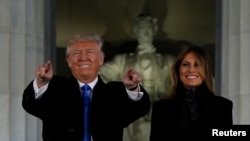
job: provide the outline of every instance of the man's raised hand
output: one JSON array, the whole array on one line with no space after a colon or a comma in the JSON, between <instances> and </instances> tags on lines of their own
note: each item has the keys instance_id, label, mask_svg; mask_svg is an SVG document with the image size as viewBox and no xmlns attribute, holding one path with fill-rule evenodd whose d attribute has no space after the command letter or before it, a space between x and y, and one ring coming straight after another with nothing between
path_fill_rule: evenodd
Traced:
<instances>
[{"instance_id":1,"label":"man's raised hand","mask_svg":"<svg viewBox=\"0 0 250 141\"><path fill-rule=\"evenodd\" d=\"M39 88L43 86L49 82L53 76L53 69L52 65L50 61L47 61L47 62L37 67L36 72L35 70L35 75L37 82L37 84Z\"/></svg>"}]
</instances>

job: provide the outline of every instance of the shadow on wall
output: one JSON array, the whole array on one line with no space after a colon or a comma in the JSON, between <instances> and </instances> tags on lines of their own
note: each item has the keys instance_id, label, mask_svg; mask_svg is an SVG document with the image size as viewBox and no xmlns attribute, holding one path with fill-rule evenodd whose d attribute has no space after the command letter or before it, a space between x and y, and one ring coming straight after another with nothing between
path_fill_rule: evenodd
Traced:
<instances>
[{"instance_id":1,"label":"shadow on wall","mask_svg":"<svg viewBox=\"0 0 250 141\"><path fill-rule=\"evenodd\" d=\"M169 39L165 40L159 40L155 39L153 44L156 48L158 53L165 54L170 54L175 56L178 54L182 47L180 46L185 45L189 45L194 44L188 41L180 40L173 40ZM105 58L105 62L111 60L116 54L131 53L135 52L135 48L136 49L138 44L137 40L131 40L123 43L122 45L118 46L112 46L112 43L106 42L104 45ZM202 47L209 53L213 63L214 63L215 48L213 47L216 46L213 43L209 44L201 45L201 47Z\"/></svg>"},{"instance_id":2,"label":"shadow on wall","mask_svg":"<svg viewBox=\"0 0 250 141\"><path fill-rule=\"evenodd\" d=\"M56 50L57 53L56 58L56 68L57 66L56 71L57 71L56 74L59 75L68 76L68 78L71 74L71 72L67 64L66 57L66 47L57 47Z\"/></svg>"}]
</instances>

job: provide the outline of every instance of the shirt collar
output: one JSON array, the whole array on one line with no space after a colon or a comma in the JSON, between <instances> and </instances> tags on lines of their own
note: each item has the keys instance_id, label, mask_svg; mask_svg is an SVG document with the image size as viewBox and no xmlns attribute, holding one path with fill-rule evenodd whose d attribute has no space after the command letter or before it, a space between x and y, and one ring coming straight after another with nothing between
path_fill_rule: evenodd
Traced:
<instances>
[{"instance_id":1,"label":"shirt collar","mask_svg":"<svg viewBox=\"0 0 250 141\"><path fill-rule=\"evenodd\" d=\"M87 84L91 87L92 91L93 89L96 84L98 80L98 77L96 77L92 82L88 83L83 83L78 80L77 80L80 87L80 89L83 85Z\"/></svg>"}]
</instances>

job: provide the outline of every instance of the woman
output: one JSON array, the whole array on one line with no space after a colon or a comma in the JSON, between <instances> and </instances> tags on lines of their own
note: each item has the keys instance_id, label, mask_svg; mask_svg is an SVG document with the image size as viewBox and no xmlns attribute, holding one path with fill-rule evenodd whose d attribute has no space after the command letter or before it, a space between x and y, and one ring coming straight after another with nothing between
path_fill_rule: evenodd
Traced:
<instances>
[{"instance_id":1,"label":"woman","mask_svg":"<svg viewBox=\"0 0 250 141\"><path fill-rule=\"evenodd\" d=\"M177 57L172 67L171 72L172 85L171 90L170 97L167 98L154 103L153 105L151 121L151 126L150 141L161 141L169 139L171 137L175 139L175 140L179 140L184 137L201 137L212 136L212 128L226 129L230 128L233 124L232 115L232 101L222 97L215 95L213 89L213 79L211 63L210 59L208 55L204 50L199 47L195 46L187 47L182 50L182 51Z\"/></svg>"}]
</instances>

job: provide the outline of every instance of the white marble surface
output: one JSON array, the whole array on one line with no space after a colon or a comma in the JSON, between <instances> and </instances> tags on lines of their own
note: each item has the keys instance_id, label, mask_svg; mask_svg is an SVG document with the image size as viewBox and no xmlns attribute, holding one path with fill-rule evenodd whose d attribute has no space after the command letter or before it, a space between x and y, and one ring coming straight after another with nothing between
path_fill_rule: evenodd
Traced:
<instances>
[{"instance_id":1,"label":"white marble surface","mask_svg":"<svg viewBox=\"0 0 250 141\"><path fill-rule=\"evenodd\" d=\"M0 67L1 65L0 70L0 95L9 95L9 80L10 82L9 77L9 34L7 33L1 33L0 31L0 43L1 41L0 50Z\"/></svg>"},{"instance_id":2,"label":"white marble surface","mask_svg":"<svg viewBox=\"0 0 250 141\"><path fill-rule=\"evenodd\" d=\"M244 0L235 1L233 0L223 0L222 13L222 39L221 43L222 45L221 60L222 62L220 67L222 76L221 77L221 88L220 88L222 96L228 97L229 99L233 100L233 112L234 124L250 124L250 113L249 109L250 103L249 105L250 99L250 74L249 76L250 68L250 62L249 64L250 56L250 46L249 48L250 40L250 1Z\"/></svg>"},{"instance_id":3,"label":"white marble surface","mask_svg":"<svg viewBox=\"0 0 250 141\"><path fill-rule=\"evenodd\" d=\"M1 112L0 117L0 140L3 141L9 141L10 137L10 132L9 134L10 126L10 117L9 113L10 107L10 102L9 104L10 99L8 94L0 94L0 114Z\"/></svg>"},{"instance_id":4,"label":"white marble surface","mask_svg":"<svg viewBox=\"0 0 250 141\"><path fill-rule=\"evenodd\" d=\"M10 135L10 141L26 141L25 138L25 133L26 129L25 122L25 113L22 107L22 96L12 95L9 102L10 104L10 125L9 125L11 130Z\"/></svg>"},{"instance_id":5,"label":"white marble surface","mask_svg":"<svg viewBox=\"0 0 250 141\"><path fill-rule=\"evenodd\" d=\"M0 49L0 94L0 141L41 141L41 124L38 119L26 113L22 107L22 98L23 90L34 77L34 73L35 67L43 61L44 57L44 31L43 4L44 0L15 0L11 1L7 0L0 0Z\"/></svg>"}]
</instances>

